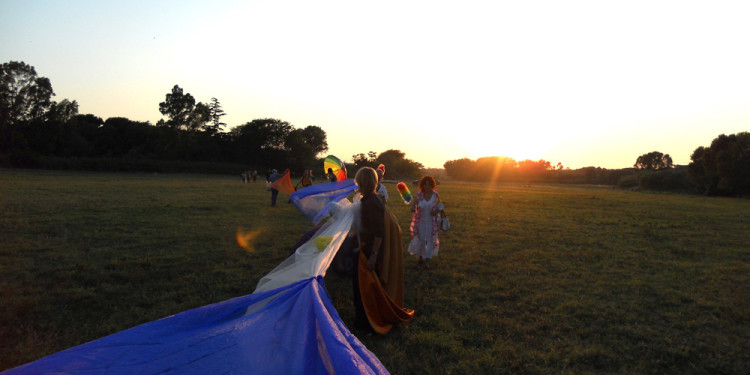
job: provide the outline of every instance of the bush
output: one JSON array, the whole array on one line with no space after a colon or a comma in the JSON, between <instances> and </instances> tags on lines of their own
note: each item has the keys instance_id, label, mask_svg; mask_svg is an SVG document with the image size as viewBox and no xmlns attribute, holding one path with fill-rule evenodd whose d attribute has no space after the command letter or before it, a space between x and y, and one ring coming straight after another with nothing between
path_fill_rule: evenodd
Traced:
<instances>
[{"instance_id":1,"label":"bush","mask_svg":"<svg viewBox=\"0 0 750 375\"><path fill-rule=\"evenodd\" d=\"M683 167L678 168L673 168L656 171L646 172L641 175L639 181L639 185L642 189L662 191L676 191L681 192L686 191L690 191L692 188L688 178L687 168Z\"/></svg>"},{"instance_id":2,"label":"bush","mask_svg":"<svg viewBox=\"0 0 750 375\"><path fill-rule=\"evenodd\" d=\"M640 183L639 178L638 176L633 174L634 175L627 175L623 176L618 180L617 185L619 188L628 189L639 187Z\"/></svg>"}]
</instances>

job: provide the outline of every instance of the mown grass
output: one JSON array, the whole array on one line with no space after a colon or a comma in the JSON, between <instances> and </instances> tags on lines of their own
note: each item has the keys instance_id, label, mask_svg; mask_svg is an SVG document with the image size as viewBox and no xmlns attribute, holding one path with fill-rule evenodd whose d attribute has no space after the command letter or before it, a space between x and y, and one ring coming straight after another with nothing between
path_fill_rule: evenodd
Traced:
<instances>
[{"instance_id":1,"label":"mown grass","mask_svg":"<svg viewBox=\"0 0 750 375\"><path fill-rule=\"evenodd\" d=\"M631 192L608 188L541 185L487 185L445 182L439 187L454 229L441 235L441 251L429 272L417 268L415 259L405 254L406 306L416 309L416 318L383 337L359 337L393 374L556 373L745 373L750 366L750 253L746 242L750 235L750 205L748 200ZM250 293L259 279L283 260L294 243L312 225L280 196L280 207L271 208L263 183L245 184L232 177L184 175L100 174L3 170L0 180L3 219L0 228L0 369L9 368L129 327L196 307ZM338 311L346 324L353 321L350 280L330 271L325 284ZM387 185L392 196L389 205L401 222L406 247L410 212L398 200L394 185ZM239 247L234 239L237 227L262 231L251 253Z\"/></svg>"}]
</instances>

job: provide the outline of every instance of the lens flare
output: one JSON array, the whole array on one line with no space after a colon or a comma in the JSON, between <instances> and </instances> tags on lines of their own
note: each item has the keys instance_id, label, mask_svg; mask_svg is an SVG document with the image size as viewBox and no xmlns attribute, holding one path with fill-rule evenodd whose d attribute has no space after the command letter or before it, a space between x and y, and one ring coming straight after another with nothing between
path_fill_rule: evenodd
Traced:
<instances>
[{"instance_id":1,"label":"lens flare","mask_svg":"<svg viewBox=\"0 0 750 375\"><path fill-rule=\"evenodd\" d=\"M252 230L246 231L238 227L236 235L236 239L239 246L251 253L254 251L253 247L253 243L260 233L260 230Z\"/></svg>"}]
</instances>

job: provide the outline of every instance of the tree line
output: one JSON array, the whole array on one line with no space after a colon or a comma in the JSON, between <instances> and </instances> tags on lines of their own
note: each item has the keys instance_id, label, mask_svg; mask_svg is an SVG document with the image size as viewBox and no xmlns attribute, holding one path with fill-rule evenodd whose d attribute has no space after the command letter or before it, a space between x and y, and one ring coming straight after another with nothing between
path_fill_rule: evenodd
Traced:
<instances>
[{"instance_id":1,"label":"tree line","mask_svg":"<svg viewBox=\"0 0 750 375\"><path fill-rule=\"evenodd\" d=\"M11 61L0 65L0 166L80 169L234 173L247 169L289 168L294 171L310 169L317 171L322 165L321 155L328 150L327 135L321 127L314 125L298 128L280 119L255 119L226 131L222 117L226 115L218 99L213 97L208 103L198 102L178 85L174 85L157 108L165 118L154 124L117 117L104 120L92 114L78 114L78 102L67 99L57 102L51 99L55 96L50 80L45 77L39 77L33 67L23 62ZM572 170L545 160L517 160L507 157L486 157L473 160L466 158L444 162L444 170L450 178L469 181L495 182L499 181L544 182L616 185L625 188L692 191L708 195L742 196L750 194L750 132L728 135L720 134L709 146L695 148L688 166L674 166L671 157L656 151L639 156L632 168L613 170L591 167ZM364 166L387 165L389 178L419 178L423 165L408 159L400 150L388 150L380 154L373 152L352 155L353 165L348 166L349 174Z\"/></svg>"},{"instance_id":2,"label":"tree line","mask_svg":"<svg viewBox=\"0 0 750 375\"><path fill-rule=\"evenodd\" d=\"M444 165L445 171L451 178L468 181L491 182L533 182L614 185L624 188L692 192L707 195L732 196L750 196L750 133L742 132L737 134L727 135L722 134L715 138L709 147L697 147L691 156L691 162L686 166L674 166L670 155L655 151L638 156L632 168L616 169L607 169L596 167L587 167L574 170L565 167L560 163L554 164L545 160L534 161L530 160L517 161L509 157L485 157L474 160L466 158L447 161Z\"/></svg>"},{"instance_id":3,"label":"tree line","mask_svg":"<svg viewBox=\"0 0 750 375\"><path fill-rule=\"evenodd\" d=\"M65 99L59 102L52 100L55 95L50 80L45 77L39 77L33 67L23 62L11 61L0 65L0 165L15 167L30 167L105 170L176 171L233 173L256 168L262 173L271 168L291 170L297 172L309 169L322 171L322 158L328 149L327 134L321 127L314 125L298 128L283 120L270 118L252 120L225 132L226 123L221 120L226 114L217 98L213 98L207 103L199 102L178 85L174 85L157 108L166 117L154 124L117 117L103 119L92 114L78 114L78 102ZM391 163L393 172L402 171L405 176L418 175L420 165L405 158L401 151L389 150L371 160ZM357 166L368 164L358 160L354 160Z\"/></svg>"}]
</instances>

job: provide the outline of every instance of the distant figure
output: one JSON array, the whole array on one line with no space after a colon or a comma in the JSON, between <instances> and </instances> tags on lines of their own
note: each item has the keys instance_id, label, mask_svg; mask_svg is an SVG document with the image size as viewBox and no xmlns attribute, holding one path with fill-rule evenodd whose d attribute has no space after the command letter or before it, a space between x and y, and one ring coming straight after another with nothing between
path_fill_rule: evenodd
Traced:
<instances>
[{"instance_id":1,"label":"distant figure","mask_svg":"<svg viewBox=\"0 0 750 375\"><path fill-rule=\"evenodd\" d=\"M279 174L276 169L273 169L270 174L268 178L268 183L272 183L279 179L283 177L283 175ZM277 189L273 188L269 188L267 189L271 191L271 207L275 207L279 191Z\"/></svg>"},{"instance_id":2,"label":"distant figure","mask_svg":"<svg viewBox=\"0 0 750 375\"><path fill-rule=\"evenodd\" d=\"M409 253L419 257L418 265L426 269L430 269L429 264L430 259L438 254L439 246L439 241L438 237L440 217L444 214L444 207L436 190L434 190L436 183L435 178L425 174L419 182L419 191L416 196L412 201L411 209L413 213L410 229L412 238L408 248Z\"/></svg>"},{"instance_id":3,"label":"distant figure","mask_svg":"<svg viewBox=\"0 0 750 375\"><path fill-rule=\"evenodd\" d=\"M328 170L326 176L330 181L331 182L335 182L337 181L337 177L336 176L333 172L332 168L328 168Z\"/></svg>"},{"instance_id":4,"label":"distant figure","mask_svg":"<svg viewBox=\"0 0 750 375\"><path fill-rule=\"evenodd\" d=\"M251 173L252 181L255 183L257 180L258 173L257 170L253 170Z\"/></svg>"},{"instance_id":5,"label":"distant figure","mask_svg":"<svg viewBox=\"0 0 750 375\"><path fill-rule=\"evenodd\" d=\"M307 187L313 184L311 175L311 171L307 170L305 170L302 176L299 181L295 187L295 191L300 184L303 188Z\"/></svg>"},{"instance_id":6,"label":"distant figure","mask_svg":"<svg viewBox=\"0 0 750 375\"><path fill-rule=\"evenodd\" d=\"M241 179L243 183L247 183L247 172L245 171L244 170L241 174Z\"/></svg>"},{"instance_id":7,"label":"distant figure","mask_svg":"<svg viewBox=\"0 0 750 375\"><path fill-rule=\"evenodd\" d=\"M388 202L389 196L387 190L387 189L382 183L383 178L384 174L383 170L379 169L375 169L378 177L378 181L377 185L376 190L377 195L380 197L384 204Z\"/></svg>"}]
</instances>

